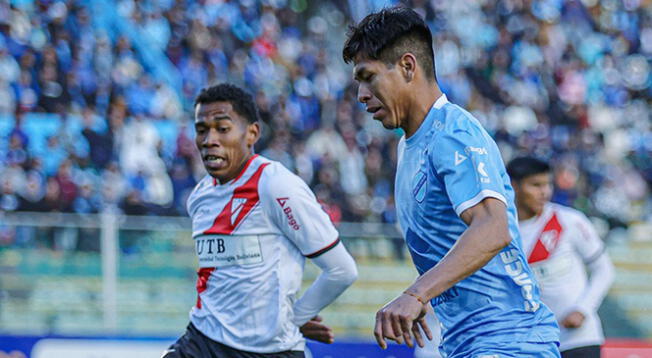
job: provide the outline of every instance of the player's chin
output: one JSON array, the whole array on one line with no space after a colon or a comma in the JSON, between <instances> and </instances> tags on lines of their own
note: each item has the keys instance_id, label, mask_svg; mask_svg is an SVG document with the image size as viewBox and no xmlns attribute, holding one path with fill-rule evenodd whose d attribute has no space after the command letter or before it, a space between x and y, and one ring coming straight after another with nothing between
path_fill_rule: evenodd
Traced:
<instances>
[{"instance_id":1,"label":"player's chin","mask_svg":"<svg viewBox=\"0 0 652 358\"><path fill-rule=\"evenodd\" d=\"M209 165L204 165L205 169L210 176L214 178L218 179L223 176L224 176L225 172L225 170L223 169L217 169Z\"/></svg>"},{"instance_id":2,"label":"player's chin","mask_svg":"<svg viewBox=\"0 0 652 358\"><path fill-rule=\"evenodd\" d=\"M375 120L381 123L385 129L393 129L397 128L394 121L387 115L383 116L378 118L374 117L374 121Z\"/></svg>"},{"instance_id":3,"label":"player's chin","mask_svg":"<svg viewBox=\"0 0 652 358\"><path fill-rule=\"evenodd\" d=\"M381 120L381 122L384 128L390 130L392 130L398 128L398 126L395 121L394 121L387 117L385 117L385 118Z\"/></svg>"}]
</instances>

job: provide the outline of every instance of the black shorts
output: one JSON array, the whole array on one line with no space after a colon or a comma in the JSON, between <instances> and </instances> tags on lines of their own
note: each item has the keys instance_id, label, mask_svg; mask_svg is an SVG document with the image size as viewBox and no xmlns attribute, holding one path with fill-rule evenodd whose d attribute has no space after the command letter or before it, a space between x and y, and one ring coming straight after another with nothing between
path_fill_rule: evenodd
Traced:
<instances>
[{"instance_id":1,"label":"black shorts","mask_svg":"<svg viewBox=\"0 0 652 358\"><path fill-rule=\"evenodd\" d=\"M597 345L593 346L589 346L572 349L561 352L562 358L600 358L601 351L600 346Z\"/></svg>"},{"instance_id":2,"label":"black shorts","mask_svg":"<svg viewBox=\"0 0 652 358\"><path fill-rule=\"evenodd\" d=\"M202 333L190 322L184 335L182 336L164 352L161 358L305 358L304 351L289 351L274 353L256 353L243 351L232 348L210 339Z\"/></svg>"}]
</instances>

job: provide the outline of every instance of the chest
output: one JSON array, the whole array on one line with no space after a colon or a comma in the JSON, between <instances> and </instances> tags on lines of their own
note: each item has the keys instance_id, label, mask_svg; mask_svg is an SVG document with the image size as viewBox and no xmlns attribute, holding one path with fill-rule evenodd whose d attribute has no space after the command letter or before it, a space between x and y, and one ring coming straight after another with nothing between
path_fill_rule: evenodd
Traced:
<instances>
[{"instance_id":1,"label":"chest","mask_svg":"<svg viewBox=\"0 0 652 358\"><path fill-rule=\"evenodd\" d=\"M422 217L426 212L433 213L443 210L447 205L450 206L450 202L446 194L444 183L437 174L436 168L432 166L428 156L437 153L430 153L431 149L425 146L405 148L398 166L395 187L395 195L399 211L416 218Z\"/></svg>"},{"instance_id":2,"label":"chest","mask_svg":"<svg viewBox=\"0 0 652 358\"><path fill-rule=\"evenodd\" d=\"M579 235L576 228L562 221L556 212L544 219L520 227L524 248L530 264L544 263L553 259L572 256L574 252L573 242L575 235Z\"/></svg>"},{"instance_id":3,"label":"chest","mask_svg":"<svg viewBox=\"0 0 652 358\"><path fill-rule=\"evenodd\" d=\"M219 234L224 235L234 234L236 230L240 233L251 225L260 227L265 225L266 219L260 205L260 200L257 191L237 191L221 190L214 188L208 187L205 191L199 192L192 204L191 211L193 227L193 236L203 233Z\"/></svg>"}]
</instances>

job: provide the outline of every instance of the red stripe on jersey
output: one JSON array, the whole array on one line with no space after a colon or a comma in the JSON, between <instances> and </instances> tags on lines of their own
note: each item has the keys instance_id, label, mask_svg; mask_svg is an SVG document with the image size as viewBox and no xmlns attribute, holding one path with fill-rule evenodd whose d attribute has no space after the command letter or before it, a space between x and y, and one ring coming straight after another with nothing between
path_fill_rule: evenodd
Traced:
<instances>
[{"instance_id":1,"label":"red stripe on jersey","mask_svg":"<svg viewBox=\"0 0 652 358\"><path fill-rule=\"evenodd\" d=\"M234 189L233 195L231 199L216 218L212 227L204 232L204 234L217 234L228 235L232 233L259 201L258 189L258 185L263 169L270 163L263 163L256 171L244 184ZM198 277L196 285L198 294L196 307L201 309L201 300L199 294L203 292L207 286L209 277L216 268L202 268L198 270ZM237 181L247 169L249 165L257 155L253 155L249 160L242 171L234 181ZM234 208L234 201L237 203Z\"/></svg>"},{"instance_id":2,"label":"red stripe on jersey","mask_svg":"<svg viewBox=\"0 0 652 358\"><path fill-rule=\"evenodd\" d=\"M218 234L227 235L231 234L247 215L255 206L259 202L258 185L263 169L270 163L263 163L256 171L244 184L234 189L233 195L230 200L216 218L212 227L205 231L204 234Z\"/></svg>"},{"instance_id":3,"label":"red stripe on jersey","mask_svg":"<svg viewBox=\"0 0 652 358\"><path fill-rule=\"evenodd\" d=\"M207 287L207 283L211 274L216 268L200 268L197 272L198 278L196 283L196 287L198 294L197 298L196 307L200 309L202 308L201 300L199 294L205 291Z\"/></svg>"},{"instance_id":4,"label":"red stripe on jersey","mask_svg":"<svg viewBox=\"0 0 652 358\"><path fill-rule=\"evenodd\" d=\"M528 263L534 263L548 259L550 255L558 245L563 229L555 213L552 216L548 221L539 235L533 249L528 258Z\"/></svg>"}]
</instances>

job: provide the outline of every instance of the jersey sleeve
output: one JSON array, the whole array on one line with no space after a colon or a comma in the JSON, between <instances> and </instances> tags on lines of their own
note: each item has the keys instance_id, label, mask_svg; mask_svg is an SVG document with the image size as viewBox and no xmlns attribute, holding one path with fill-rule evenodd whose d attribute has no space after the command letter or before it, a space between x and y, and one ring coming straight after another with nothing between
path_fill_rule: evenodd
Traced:
<instances>
[{"instance_id":1,"label":"jersey sleeve","mask_svg":"<svg viewBox=\"0 0 652 358\"><path fill-rule=\"evenodd\" d=\"M458 216L484 199L490 197L498 199L507 205L506 193L501 172L504 165L495 145L481 130L472 127L468 129L454 130L450 132L444 130L435 140L430 148L429 156L434 170L444 183L446 193Z\"/></svg>"},{"instance_id":2,"label":"jersey sleeve","mask_svg":"<svg viewBox=\"0 0 652 358\"><path fill-rule=\"evenodd\" d=\"M264 174L262 186L263 192L259 193L263 207L276 227L291 241L295 244L303 255L309 258L314 258L330 250L339 243L339 235L328 216L316 199L313 193L304 181L284 168L277 168L281 164L277 164Z\"/></svg>"},{"instance_id":3,"label":"jersey sleeve","mask_svg":"<svg viewBox=\"0 0 652 358\"><path fill-rule=\"evenodd\" d=\"M574 215L574 225L577 229L577 235L572 236L573 247L587 265L590 264L601 256L605 249L603 243L589 219L582 212L576 212Z\"/></svg>"}]
</instances>

